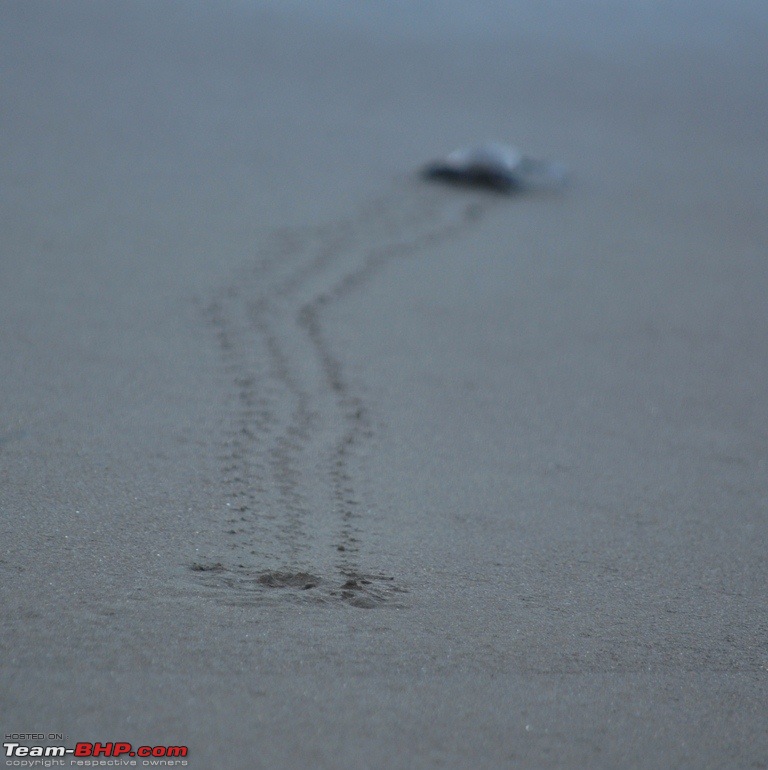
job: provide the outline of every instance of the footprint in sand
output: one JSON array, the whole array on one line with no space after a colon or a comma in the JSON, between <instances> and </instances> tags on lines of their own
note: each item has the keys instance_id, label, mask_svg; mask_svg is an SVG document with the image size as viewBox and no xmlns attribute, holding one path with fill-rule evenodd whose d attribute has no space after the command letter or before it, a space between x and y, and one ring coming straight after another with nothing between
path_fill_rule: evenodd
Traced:
<instances>
[{"instance_id":1,"label":"footprint in sand","mask_svg":"<svg viewBox=\"0 0 768 770\"><path fill-rule=\"evenodd\" d=\"M206 322L217 344L229 386L229 418L220 447L220 483L227 502L222 526L230 542L231 563L194 564L191 569L206 588L220 591L223 600L240 603L289 600L340 603L367 609L395 602L403 590L391 576L368 572L364 567L366 535L373 525L360 491L365 485L364 445L375 437L372 408L363 389L346 378L343 351L336 349L324 329L324 313L361 287L392 260L414 257L423 249L464 235L498 200L480 191L459 195L412 178L399 182L391 192L361 206L350 218L317 227L278 229L230 281L211 297L205 310Z\"/></svg>"}]
</instances>

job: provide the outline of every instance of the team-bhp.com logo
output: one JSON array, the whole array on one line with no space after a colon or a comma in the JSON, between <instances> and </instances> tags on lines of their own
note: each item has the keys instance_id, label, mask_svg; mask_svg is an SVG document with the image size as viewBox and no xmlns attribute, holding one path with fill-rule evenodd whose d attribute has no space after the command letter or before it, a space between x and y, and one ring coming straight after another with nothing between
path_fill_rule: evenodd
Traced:
<instances>
[{"instance_id":1,"label":"team-bhp.com logo","mask_svg":"<svg viewBox=\"0 0 768 770\"><path fill-rule=\"evenodd\" d=\"M158 765L165 766L173 764L186 765L188 746L139 746L134 748L130 742L112 742L100 743L78 742L73 749L62 746L26 746L16 742L4 742L5 758L28 760L34 758L59 759L70 758L70 765L99 765L107 763L92 761L96 759L109 758L113 760L107 764L116 765L115 759L121 760L119 764L131 766L149 766ZM18 762L18 766L35 766L26 762ZM138 764L135 758L143 760ZM79 758L81 762L71 761Z\"/></svg>"}]
</instances>

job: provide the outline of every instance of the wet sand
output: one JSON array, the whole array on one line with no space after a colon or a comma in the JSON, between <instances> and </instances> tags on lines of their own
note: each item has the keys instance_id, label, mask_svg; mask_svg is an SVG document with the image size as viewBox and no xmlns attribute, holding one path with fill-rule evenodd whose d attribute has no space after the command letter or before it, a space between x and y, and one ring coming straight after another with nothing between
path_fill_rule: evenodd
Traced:
<instances>
[{"instance_id":1,"label":"wet sand","mask_svg":"<svg viewBox=\"0 0 768 770\"><path fill-rule=\"evenodd\" d=\"M238 768L763 767L766 761L766 494L768 490L768 366L765 180L768 163L759 9L708 13L691 31L671 12L665 28L639 24L636 39L597 7L592 38L577 23L550 28L532 13L497 24L435 22L425 10L407 28L369 9L344 17L342 3L314 16L287 5L24 4L2 7L2 148L3 242L0 270L0 433L2 721L3 733L58 732L75 741L189 745L189 766ZM513 197L426 183L415 173L421 164L457 146L488 138L509 141L572 169L570 188Z\"/></svg>"}]
</instances>

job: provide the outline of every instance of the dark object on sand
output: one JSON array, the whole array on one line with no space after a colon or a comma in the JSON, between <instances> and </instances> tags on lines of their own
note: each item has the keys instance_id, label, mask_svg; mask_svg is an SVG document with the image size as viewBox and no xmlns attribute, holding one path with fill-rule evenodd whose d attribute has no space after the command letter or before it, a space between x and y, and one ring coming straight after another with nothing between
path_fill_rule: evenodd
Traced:
<instances>
[{"instance_id":1,"label":"dark object on sand","mask_svg":"<svg viewBox=\"0 0 768 770\"><path fill-rule=\"evenodd\" d=\"M534 187L561 187L565 182L566 173L564 167L556 164L523 156L516 148L498 143L488 143L479 146L455 150L443 159L431 163L425 166L422 173L426 178L453 183L487 188L503 192L510 193Z\"/></svg>"}]
</instances>

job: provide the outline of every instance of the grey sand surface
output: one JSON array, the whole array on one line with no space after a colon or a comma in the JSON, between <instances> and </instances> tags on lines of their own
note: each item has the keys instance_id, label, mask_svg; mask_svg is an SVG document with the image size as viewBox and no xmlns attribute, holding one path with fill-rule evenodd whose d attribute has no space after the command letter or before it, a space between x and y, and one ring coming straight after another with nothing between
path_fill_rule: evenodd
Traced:
<instances>
[{"instance_id":1,"label":"grey sand surface","mask_svg":"<svg viewBox=\"0 0 768 770\"><path fill-rule=\"evenodd\" d=\"M463 31L422 12L407 29L372 10L315 16L286 5L6 2L0 10L2 40L0 350L4 395L0 409L0 599L3 608L0 712L4 732L64 732L70 739L187 745L195 768L464 768L767 767L766 501L768 493L768 363L765 186L768 158L759 7L720 11L708 3L691 29L681 3L662 13L666 26L641 23L623 47L612 16L590 4L593 22L547 29L532 7L518 18L494 4L492 29L469 20ZM495 136L575 169L572 189L511 198L427 185L414 172L438 151Z\"/></svg>"}]
</instances>

